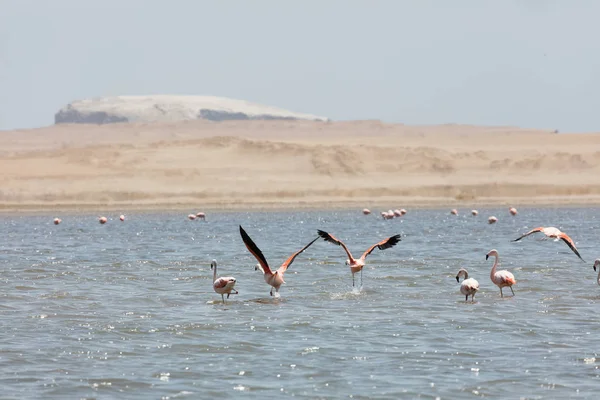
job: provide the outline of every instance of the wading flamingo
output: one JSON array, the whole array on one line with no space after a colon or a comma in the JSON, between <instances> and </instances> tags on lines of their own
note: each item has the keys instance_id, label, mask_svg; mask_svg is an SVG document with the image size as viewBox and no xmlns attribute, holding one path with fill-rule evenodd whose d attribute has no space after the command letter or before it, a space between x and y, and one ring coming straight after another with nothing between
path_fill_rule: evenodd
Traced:
<instances>
[{"instance_id":1,"label":"wading flamingo","mask_svg":"<svg viewBox=\"0 0 600 400\"><path fill-rule=\"evenodd\" d=\"M318 230L318 233L325 241L336 244L343 247L348 257L346 261L346 265L349 265L352 274L353 282L353 288L355 285L355 273L361 271L361 287L362 285L362 270L365 265L365 258L376 248L383 250L390 248L397 244L401 239L399 234L392 236L377 243L372 246L362 254L362 256L358 259L353 258L350 252L344 243L330 234L322 230Z\"/></svg>"},{"instance_id":2,"label":"wading flamingo","mask_svg":"<svg viewBox=\"0 0 600 400\"><path fill-rule=\"evenodd\" d=\"M600 259L596 259L593 266L595 272L597 269L597 267L600 267ZM600 268L598 268L598 273L597 282L599 286L600 284Z\"/></svg>"},{"instance_id":3,"label":"wading flamingo","mask_svg":"<svg viewBox=\"0 0 600 400\"><path fill-rule=\"evenodd\" d=\"M99 217L98 218L100 224L105 224L107 222L107 218L103 216Z\"/></svg>"},{"instance_id":4,"label":"wading flamingo","mask_svg":"<svg viewBox=\"0 0 600 400\"><path fill-rule=\"evenodd\" d=\"M512 207L510 208L509 209L509 213L514 216L518 214L516 213L518 213L516 208Z\"/></svg>"},{"instance_id":5,"label":"wading flamingo","mask_svg":"<svg viewBox=\"0 0 600 400\"><path fill-rule=\"evenodd\" d=\"M502 288L507 286L510 288L514 297L514 290L512 289L512 285L517 284L513 274L509 271L505 270L496 271L499 261L499 256L497 250L493 249L486 254L486 261L491 256L495 256L495 260L492 268L490 274L490 278L494 284L500 288L501 296L503 298Z\"/></svg>"},{"instance_id":6,"label":"wading flamingo","mask_svg":"<svg viewBox=\"0 0 600 400\"><path fill-rule=\"evenodd\" d=\"M365 208L365 209L362 210L362 212L364 215L368 215L372 213L371 212L370 210Z\"/></svg>"},{"instance_id":7,"label":"wading flamingo","mask_svg":"<svg viewBox=\"0 0 600 400\"><path fill-rule=\"evenodd\" d=\"M204 212L198 212L196 215L197 218L200 219L205 220L206 215L205 214Z\"/></svg>"},{"instance_id":8,"label":"wading flamingo","mask_svg":"<svg viewBox=\"0 0 600 400\"><path fill-rule=\"evenodd\" d=\"M562 232L558 229L554 227L538 227L524 234L518 238L512 241L515 242L534 233L541 232L548 238L552 238L556 241L560 240L564 241L575 254L584 262L585 262L580 255L572 239L566 234Z\"/></svg>"},{"instance_id":9,"label":"wading flamingo","mask_svg":"<svg viewBox=\"0 0 600 400\"><path fill-rule=\"evenodd\" d=\"M474 296L479 289L479 285L478 281L473 278L469 278L467 270L462 267L458 272L456 278L457 282L460 282L459 278L462 276L463 280L460 287L460 292L466 296L465 301L467 301L470 294L472 298L472 302L474 302Z\"/></svg>"},{"instance_id":10,"label":"wading flamingo","mask_svg":"<svg viewBox=\"0 0 600 400\"><path fill-rule=\"evenodd\" d=\"M234 289L236 283L236 279L233 277L221 277L217 278L217 262L214 258L211 263L211 268L213 271L213 287L214 291L222 296L223 304L225 304L225 300L224 295L227 294L227 298L229 298L230 294L238 294L238 291Z\"/></svg>"},{"instance_id":11,"label":"wading flamingo","mask_svg":"<svg viewBox=\"0 0 600 400\"><path fill-rule=\"evenodd\" d=\"M53 221L55 225L57 225L61 223L61 219L59 218L55 218Z\"/></svg>"},{"instance_id":12,"label":"wading flamingo","mask_svg":"<svg viewBox=\"0 0 600 400\"><path fill-rule=\"evenodd\" d=\"M450 212L451 215L458 215L458 210L456 209L452 209Z\"/></svg>"},{"instance_id":13,"label":"wading flamingo","mask_svg":"<svg viewBox=\"0 0 600 400\"><path fill-rule=\"evenodd\" d=\"M476 210L471 210L471 214L474 216L477 216L478 215L478 211Z\"/></svg>"},{"instance_id":14,"label":"wading flamingo","mask_svg":"<svg viewBox=\"0 0 600 400\"><path fill-rule=\"evenodd\" d=\"M193 214L189 214L188 217L188 219L193 220L197 219L196 218L196 215Z\"/></svg>"},{"instance_id":15,"label":"wading flamingo","mask_svg":"<svg viewBox=\"0 0 600 400\"><path fill-rule=\"evenodd\" d=\"M239 228L243 241L247 248L260 263L256 265L255 270L260 269L264 276L264 279L267 284L271 286L270 296L273 296L273 288L278 293L281 285L286 283L284 280L284 274L299 254L303 252L318 239L318 237L314 239L300 250L290 256L274 273L270 268L262 252L252 240L241 226Z\"/></svg>"},{"instance_id":16,"label":"wading flamingo","mask_svg":"<svg viewBox=\"0 0 600 400\"><path fill-rule=\"evenodd\" d=\"M124 221L125 220L125 216L124 215L120 215L119 219L121 220L119 221Z\"/></svg>"},{"instance_id":17,"label":"wading flamingo","mask_svg":"<svg viewBox=\"0 0 600 400\"><path fill-rule=\"evenodd\" d=\"M496 223L498 219L494 216L490 216L488 219L488 223L491 224L492 224Z\"/></svg>"}]
</instances>

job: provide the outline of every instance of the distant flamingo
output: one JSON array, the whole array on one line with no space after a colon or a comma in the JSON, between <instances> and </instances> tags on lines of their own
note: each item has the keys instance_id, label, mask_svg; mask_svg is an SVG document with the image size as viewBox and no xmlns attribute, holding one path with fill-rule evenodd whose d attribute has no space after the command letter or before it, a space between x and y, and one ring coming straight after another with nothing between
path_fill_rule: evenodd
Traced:
<instances>
[{"instance_id":1,"label":"distant flamingo","mask_svg":"<svg viewBox=\"0 0 600 400\"><path fill-rule=\"evenodd\" d=\"M498 219L494 216L490 216L488 219L488 223L491 224L492 224L496 223Z\"/></svg>"},{"instance_id":2,"label":"distant flamingo","mask_svg":"<svg viewBox=\"0 0 600 400\"><path fill-rule=\"evenodd\" d=\"M593 266L595 272L597 269L597 267L600 267L600 259L596 259ZM600 268L598 268L598 272L597 281L598 285L600 285Z\"/></svg>"},{"instance_id":3,"label":"distant flamingo","mask_svg":"<svg viewBox=\"0 0 600 400\"><path fill-rule=\"evenodd\" d=\"M197 218L200 219L205 220L205 213L203 212L198 212L196 215Z\"/></svg>"},{"instance_id":4,"label":"distant flamingo","mask_svg":"<svg viewBox=\"0 0 600 400\"><path fill-rule=\"evenodd\" d=\"M403 217L407 212L407 210L405 209L400 209L400 212Z\"/></svg>"},{"instance_id":5,"label":"distant flamingo","mask_svg":"<svg viewBox=\"0 0 600 400\"><path fill-rule=\"evenodd\" d=\"M514 216L514 215L518 215L516 214L518 213L516 208L512 207L510 208L509 209L509 213Z\"/></svg>"},{"instance_id":6,"label":"distant flamingo","mask_svg":"<svg viewBox=\"0 0 600 400\"><path fill-rule=\"evenodd\" d=\"M476 210L471 210L471 214L474 216L477 216L478 215L478 211Z\"/></svg>"},{"instance_id":7,"label":"distant flamingo","mask_svg":"<svg viewBox=\"0 0 600 400\"><path fill-rule=\"evenodd\" d=\"M452 209L450 213L452 214L450 215L458 215L458 210L456 209Z\"/></svg>"},{"instance_id":8,"label":"distant flamingo","mask_svg":"<svg viewBox=\"0 0 600 400\"><path fill-rule=\"evenodd\" d=\"M100 224L105 224L107 222L107 218L103 216L99 217L98 218Z\"/></svg>"},{"instance_id":9,"label":"distant flamingo","mask_svg":"<svg viewBox=\"0 0 600 400\"><path fill-rule=\"evenodd\" d=\"M273 288L278 293L281 285L286 283L284 280L284 274L299 254L303 252L318 239L318 237L314 239L300 250L293 254L274 272L272 272L262 252L252 240L241 226L239 226L241 236L245 245L250 252L259 262L255 268L255 270L260 269L264 276L264 279L267 284L271 286L270 296L273 296Z\"/></svg>"},{"instance_id":10,"label":"distant flamingo","mask_svg":"<svg viewBox=\"0 0 600 400\"><path fill-rule=\"evenodd\" d=\"M478 281L473 278L469 278L467 270L462 267L458 272L456 279L459 283L459 277L463 276L463 281L461 284L460 289L461 293L466 296L465 301L467 301L470 294L472 297L472 302L474 302L474 296L479 289L479 285Z\"/></svg>"},{"instance_id":11,"label":"distant flamingo","mask_svg":"<svg viewBox=\"0 0 600 400\"><path fill-rule=\"evenodd\" d=\"M371 212L370 210L365 208L365 209L362 210L362 212L364 215L368 215L372 213Z\"/></svg>"},{"instance_id":12,"label":"distant flamingo","mask_svg":"<svg viewBox=\"0 0 600 400\"><path fill-rule=\"evenodd\" d=\"M57 225L61 223L61 219L59 218L55 218L53 221L54 224Z\"/></svg>"},{"instance_id":13,"label":"distant flamingo","mask_svg":"<svg viewBox=\"0 0 600 400\"><path fill-rule=\"evenodd\" d=\"M499 256L497 250L493 249L486 254L486 261L491 256L495 256L495 261L491 270L490 274L490 278L494 284L496 284L500 288L501 296L503 298L502 288L507 286L510 288L514 297L514 292L511 285L517 284L513 274L509 271L505 270L496 271L499 261Z\"/></svg>"},{"instance_id":14,"label":"distant flamingo","mask_svg":"<svg viewBox=\"0 0 600 400\"><path fill-rule=\"evenodd\" d=\"M119 221L124 221L125 220L125 216L124 215L120 215L119 219L121 220Z\"/></svg>"},{"instance_id":15,"label":"distant flamingo","mask_svg":"<svg viewBox=\"0 0 600 400\"><path fill-rule=\"evenodd\" d=\"M395 209L393 212L394 216L397 217L401 217L403 215L399 209Z\"/></svg>"},{"instance_id":16,"label":"distant flamingo","mask_svg":"<svg viewBox=\"0 0 600 400\"><path fill-rule=\"evenodd\" d=\"M193 214L189 214L188 217L188 219L193 220L197 219L196 218L196 215Z\"/></svg>"},{"instance_id":17,"label":"distant flamingo","mask_svg":"<svg viewBox=\"0 0 600 400\"><path fill-rule=\"evenodd\" d=\"M355 285L355 273L361 271L361 287L362 285L362 270L365 265L366 257L376 248L383 250L390 248L396 245L401 239L399 234L392 236L377 243L372 246L366 251L362 255L359 259L355 259L351 254L345 244L330 234L322 230L318 230L318 234L326 241L332 243L342 246L348 257L346 261L346 265L349 265L352 274L353 282L353 288Z\"/></svg>"},{"instance_id":18,"label":"distant flamingo","mask_svg":"<svg viewBox=\"0 0 600 400\"><path fill-rule=\"evenodd\" d=\"M566 243L569 247L581 260L585 262L580 255L572 239L566 234L562 232L557 228L553 227L538 227L524 234L518 238L512 241L515 242L534 233L541 232L548 238L556 239L555 241L561 240Z\"/></svg>"},{"instance_id":19,"label":"distant flamingo","mask_svg":"<svg viewBox=\"0 0 600 400\"><path fill-rule=\"evenodd\" d=\"M236 283L236 279L233 277L221 277L217 278L217 262L214 258L211 263L211 268L213 271L213 287L214 291L222 296L223 304L225 304L225 300L224 295L227 294L227 298L229 298L230 294L239 294L237 290L233 289Z\"/></svg>"}]
</instances>

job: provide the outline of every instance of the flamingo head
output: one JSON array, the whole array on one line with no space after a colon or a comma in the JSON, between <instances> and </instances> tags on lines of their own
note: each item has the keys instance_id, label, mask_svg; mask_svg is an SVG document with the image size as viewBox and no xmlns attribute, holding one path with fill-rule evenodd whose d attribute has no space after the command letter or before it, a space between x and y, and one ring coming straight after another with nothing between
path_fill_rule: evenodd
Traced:
<instances>
[{"instance_id":1,"label":"flamingo head","mask_svg":"<svg viewBox=\"0 0 600 400\"><path fill-rule=\"evenodd\" d=\"M255 271L259 270L263 273L264 273L264 269L263 268L260 264L261 263L257 263L255 266Z\"/></svg>"},{"instance_id":2,"label":"flamingo head","mask_svg":"<svg viewBox=\"0 0 600 400\"><path fill-rule=\"evenodd\" d=\"M468 277L468 273L465 268L461 268L458 272L456 278L457 282L461 282L460 281L459 279L462 275L464 279L467 279Z\"/></svg>"},{"instance_id":3,"label":"flamingo head","mask_svg":"<svg viewBox=\"0 0 600 400\"><path fill-rule=\"evenodd\" d=\"M486 260L491 256L496 256L497 258L498 254L498 253L496 249L493 249L489 251L486 255Z\"/></svg>"},{"instance_id":4,"label":"flamingo head","mask_svg":"<svg viewBox=\"0 0 600 400\"><path fill-rule=\"evenodd\" d=\"M600 259L596 259L593 266L595 272L597 269L597 267L600 267Z\"/></svg>"},{"instance_id":5,"label":"flamingo head","mask_svg":"<svg viewBox=\"0 0 600 400\"><path fill-rule=\"evenodd\" d=\"M213 269L217 267L217 263L216 259L213 259L211 262L211 269Z\"/></svg>"}]
</instances>

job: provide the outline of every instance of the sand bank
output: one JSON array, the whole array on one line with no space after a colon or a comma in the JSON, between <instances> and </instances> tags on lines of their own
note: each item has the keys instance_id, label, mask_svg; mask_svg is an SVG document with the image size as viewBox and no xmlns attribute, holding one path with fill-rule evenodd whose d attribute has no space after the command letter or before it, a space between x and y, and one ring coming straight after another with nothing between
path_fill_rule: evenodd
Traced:
<instances>
[{"instance_id":1,"label":"sand bank","mask_svg":"<svg viewBox=\"0 0 600 400\"><path fill-rule=\"evenodd\" d=\"M186 121L173 123L121 123L106 125L58 125L37 129L0 132L0 210L41 211L212 209L333 209L369 207L374 210L423 207L527 206L600 205L600 134L556 134L548 130L521 129L512 127L484 127L463 125L409 126L371 121L330 122L310 121Z\"/></svg>"}]
</instances>

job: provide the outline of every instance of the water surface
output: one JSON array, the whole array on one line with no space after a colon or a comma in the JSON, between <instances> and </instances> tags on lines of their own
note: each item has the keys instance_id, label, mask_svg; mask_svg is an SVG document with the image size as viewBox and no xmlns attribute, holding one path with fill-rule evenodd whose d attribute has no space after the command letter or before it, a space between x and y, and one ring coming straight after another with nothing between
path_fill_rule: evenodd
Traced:
<instances>
[{"instance_id":1,"label":"water surface","mask_svg":"<svg viewBox=\"0 0 600 400\"><path fill-rule=\"evenodd\" d=\"M0 383L3 398L266 398L291 397L313 399L484 398L596 398L600 385L598 366L600 289L591 265L600 256L598 208L523 209L513 218L506 209L481 210L477 218L462 209L459 216L450 216L448 210L411 210L402 218L387 221L355 211L323 212L216 213L207 215L207 222L186 220L186 213L132 214L122 223L115 214L106 225L97 224L96 215L61 215L62 224L52 225L53 216L0 216ZM316 229L324 229L346 242L355 257L383 238L400 232L403 240L393 249L375 250L367 259L362 288L354 289L342 248L319 239L293 262L278 298L272 298L253 257L246 249L238 233L240 223L261 249L274 269L290 255L316 237ZM502 297L488 277L492 262L484 256L493 247L499 251L502 266L516 275L515 297ZM537 240L535 235L513 244L509 241L536 226L556 226L571 235L587 263L580 261L563 242ZM212 291L211 259L219 260L219 275L235 275L239 293L222 305L221 297ZM454 276L464 266L482 286L474 304L465 302ZM489 214L500 218L494 226L486 224Z\"/></svg>"}]
</instances>

